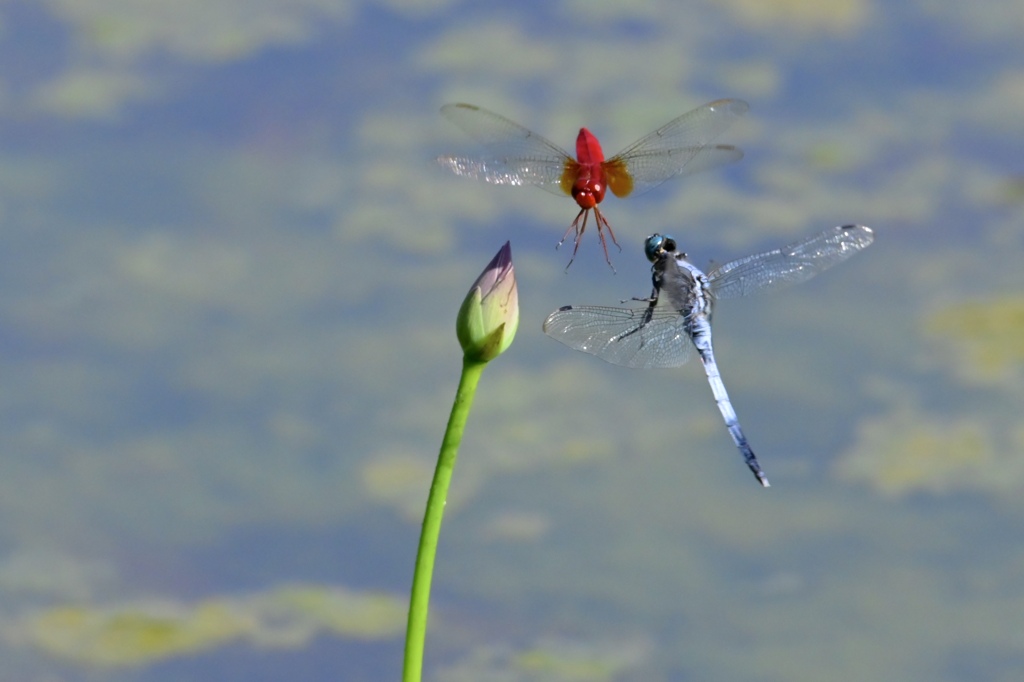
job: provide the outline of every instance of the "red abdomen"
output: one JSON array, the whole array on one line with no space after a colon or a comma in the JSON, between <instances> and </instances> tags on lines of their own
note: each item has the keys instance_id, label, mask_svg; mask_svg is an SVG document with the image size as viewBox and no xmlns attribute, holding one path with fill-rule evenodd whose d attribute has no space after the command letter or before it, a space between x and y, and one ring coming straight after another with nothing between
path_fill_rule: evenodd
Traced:
<instances>
[{"instance_id":1,"label":"red abdomen","mask_svg":"<svg viewBox=\"0 0 1024 682\"><path fill-rule=\"evenodd\" d=\"M599 166L604 160L603 151L597 138L585 128L581 128L577 140L576 146L577 160L582 165L588 165Z\"/></svg>"},{"instance_id":2,"label":"red abdomen","mask_svg":"<svg viewBox=\"0 0 1024 682\"><path fill-rule=\"evenodd\" d=\"M597 138L585 128L581 128L577 140L576 149L578 166L575 170L576 176L572 181L571 194L581 208L588 209L592 208L602 201L605 195L606 187L603 170L601 166L604 160L603 151Z\"/></svg>"}]
</instances>

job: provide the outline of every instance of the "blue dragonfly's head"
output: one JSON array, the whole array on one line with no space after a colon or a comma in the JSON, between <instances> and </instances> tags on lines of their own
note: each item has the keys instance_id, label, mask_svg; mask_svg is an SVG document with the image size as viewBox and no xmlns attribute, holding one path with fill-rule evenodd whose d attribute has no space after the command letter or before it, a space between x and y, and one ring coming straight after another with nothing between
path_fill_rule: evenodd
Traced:
<instances>
[{"instance_id":1,"label":"blue dragonfly's head","mask_svg":"<svg viewBox=\"0 0 1024 682\"><path fill-rule=\"evenodd\" d=\"M671 236L655 233L646 239L644 248L646 257L652 262L656 261L666 253L673 253L678 249L675 241Z\"/></svg>"}]
</instances>

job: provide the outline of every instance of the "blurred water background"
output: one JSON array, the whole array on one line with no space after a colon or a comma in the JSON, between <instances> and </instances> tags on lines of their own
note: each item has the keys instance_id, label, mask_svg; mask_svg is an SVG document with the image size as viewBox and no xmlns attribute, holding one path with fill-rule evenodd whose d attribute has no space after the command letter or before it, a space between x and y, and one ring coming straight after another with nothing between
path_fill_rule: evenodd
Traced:
<instances>
[{"instance_id":1,"label":"blurred water background","mask_svg":"<svg viewBox=\"0 0 1024 682\"><path fill-rule=\"evenodd\" d=\"M735 0L716 2L349 2L333 0L9 0L0 6L0 681L398 680L405 609L421 510L461 363L453 319L470 283L506 239L512 242L523 319L514 346L485 372L454 479L435 578L426 670L428 680L1018 681L1024 674L1024 265L1024 8L1019 1ZM717 359L743 425L774 486L761 491L731 444L698 363L670 372L628 371L567 350L539 331L546 313L566 303L608 304L650 292L643 237L666 231L703 267L847 223L871 225L877 240L866 252L803 286L771 297L722 302L715 317ZM532 188L496 188L447 175L432 158L475 148L436 112L444 102L468 101L502 113L569 149L584 124L613 152L685 111L721 96L748 100L752 109L721 141L744 147L743 162L602 205L623 247L612 275L591 232L567 274L568 249L553 249L577 210L572 202Z\"/></svg>"}]
</instances>

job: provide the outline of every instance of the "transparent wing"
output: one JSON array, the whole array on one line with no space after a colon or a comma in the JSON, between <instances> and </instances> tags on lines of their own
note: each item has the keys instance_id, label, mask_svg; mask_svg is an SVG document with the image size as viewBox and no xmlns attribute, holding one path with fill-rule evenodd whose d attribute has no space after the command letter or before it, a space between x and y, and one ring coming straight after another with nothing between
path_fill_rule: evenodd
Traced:
<instances>
[{"instance_id":1,"label":"transparent wing","mask_svg":"<svg viewBox=\"0 0 1024 682\"><path fill-rule=\"evenodd\" d=\"M446 155L438 157L437 161L458 175L483 180L492 184L537 186L556 194L562 195L567 193L562 186L562 178L568 168L576 165L576 161L555 144L502 116L471 104L457 103L441 107L441 114L479 143L484 148L481 156L464 156Z\"/></svg>"},{"instance_id":2,"label":"transparent wing","mask_svg":"<svg viewBox=\"0 0 1024 682\"><path fill-rule=\"evenodd\" d=\"M659 302L650 318L645 322L649 306L645 304L622 307L582 306L565 306L551 313L544 323L543 330L550 337L574 349L594 355L610 363L635 368L675 367L683 364L689 359L692 343L685 327L685 318L670 307Z\"/></svg>"},{"instance_id":3,"label":"transparent wing","mask_svg":"<svg viewBox=\"0 0 1024 682\"><path fill-rule=\"evenodd\" d=\"M711 143L729 128L750 107L741 100L724 99L711 102L679 117L634 143L607 161L607 166L623 166L633 181L632 193L641 193L676 175L696 173L740 160L743 156L742 150L730 145L712 145Z\"/></svg>"},{"instance_id":4,"label":"transparent wing","mask_svg":"<svg viewBox=\"0 0 1024 682\"><path fill-rule=\"evenodd\" d=\"M846 225L832 228L810 238L795 242L779 249L753 255L729 262L708 274L711 290L718 299L742 297L756 292L766 292L803 282L850 257L872 243L874 236L870 227L857 225Z\"/></svg>"}]
</instances>

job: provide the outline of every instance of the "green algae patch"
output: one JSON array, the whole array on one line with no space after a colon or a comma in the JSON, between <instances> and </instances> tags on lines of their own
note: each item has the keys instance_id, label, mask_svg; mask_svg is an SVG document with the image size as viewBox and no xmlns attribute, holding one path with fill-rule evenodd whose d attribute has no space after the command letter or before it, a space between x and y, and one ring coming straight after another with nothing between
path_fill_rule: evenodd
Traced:
<instances>
[{"instance_id":1,"label":"green algae patch","mask_svg":"<svg viewBox=\"0 0 1024 682\"><path fill-rule=\"evenodd\" d=\"M360 593L337 588L329 589L313 586L294 586L281 589L261 599L256 611L263 615L263 622L288 620L296 625L355 639L379 639L400 635L404 630L408 607L406 602L386 593Z\"/></svg>"},{"instance_id":2,"label":"green algae patch","mask_svg":"<svg viewBox=\"0 0 1024 682\"><path fill-rule=\"evenodd\" d=\"M949 418L905 408L892 414L865 421L859 428L856 444L838 460L835 471L840 479L865 483L883 494L897 496L916 491L943 493L959 490L1006 492L1016 489L1022 479L1019 451L1003 452L993 444L992 428L980 418Z\"/></svg>"},{"instance_id":3,"label":"green algae patch","mask_svg":"<svg viewBox=\"0 0 1024 682\"><path fill-rule=\"evenodd\" d=\"M426 488L423 481L430 481L433 473L432 465L429 461L411 454L379 454L362 465L361 475L363 488L371 501L394 508L405 520L414 521L421 518L426 501Z\"/></svg>"},{"instance_id":4,"label":"green algae patch","mask_svg":"<svg viewBox=\"0 0 1024 682\"><path fill-rule=\"evenodd\" d=\"M950 367L959 368L964 379L973 383L1000 384L1016 380L1024 363L1024 296L1012 295L985 301L963 302L949 305L928 315L922 322L923 331L951 351L953 356L949 360Z\"/></svg>"},{"instance_id":5,"label":"green algae patch","mask_svg":"<svg viewBox=\"0 0 1024 682\"><path fill-rule=\"evenodd\" d=\"M211 601L189 609L167 605L140 605L109 609L92 609L88 607L60 607L42 613L29 620L29 634L33 642L46 653L62 659L103 666L118 666L133 665L206 650L240 637L246 630L246 623L223 602Z\"/></svg>"},{"instance_id":6,"label":"green algae patch","mask_svg":"<svg viewBox=\"0 0 1024 682\"><path fill-rule=\"evenodd\" d=\"M383 593L361 593L340 588L320 586L287 586L269 592L235 598L214 598L189 605L165 600L142 601L110 606L60 606L30 615L22 621L22 635L31 644L52 657L79 664L106 668L140 666L172 658L207 652L227 644L240 642L266 648L293 649L305 646L319 634L367 640L399 636L403 630L407 606L405 600Z\"/></svg>"},{"instance_id":7,"label":"green algae patch","mask_svg":"<svg viewBox=\"0 0 1024 682\"><path fill-rule=\"evenodd\" d=\"M614 679L621 670L614 660L597 658L549 649L533 649L514 656L512 660L513 667L538 679L554 679L562 681L585 681L590 682Z\"/></svg>"}]
</instances>

